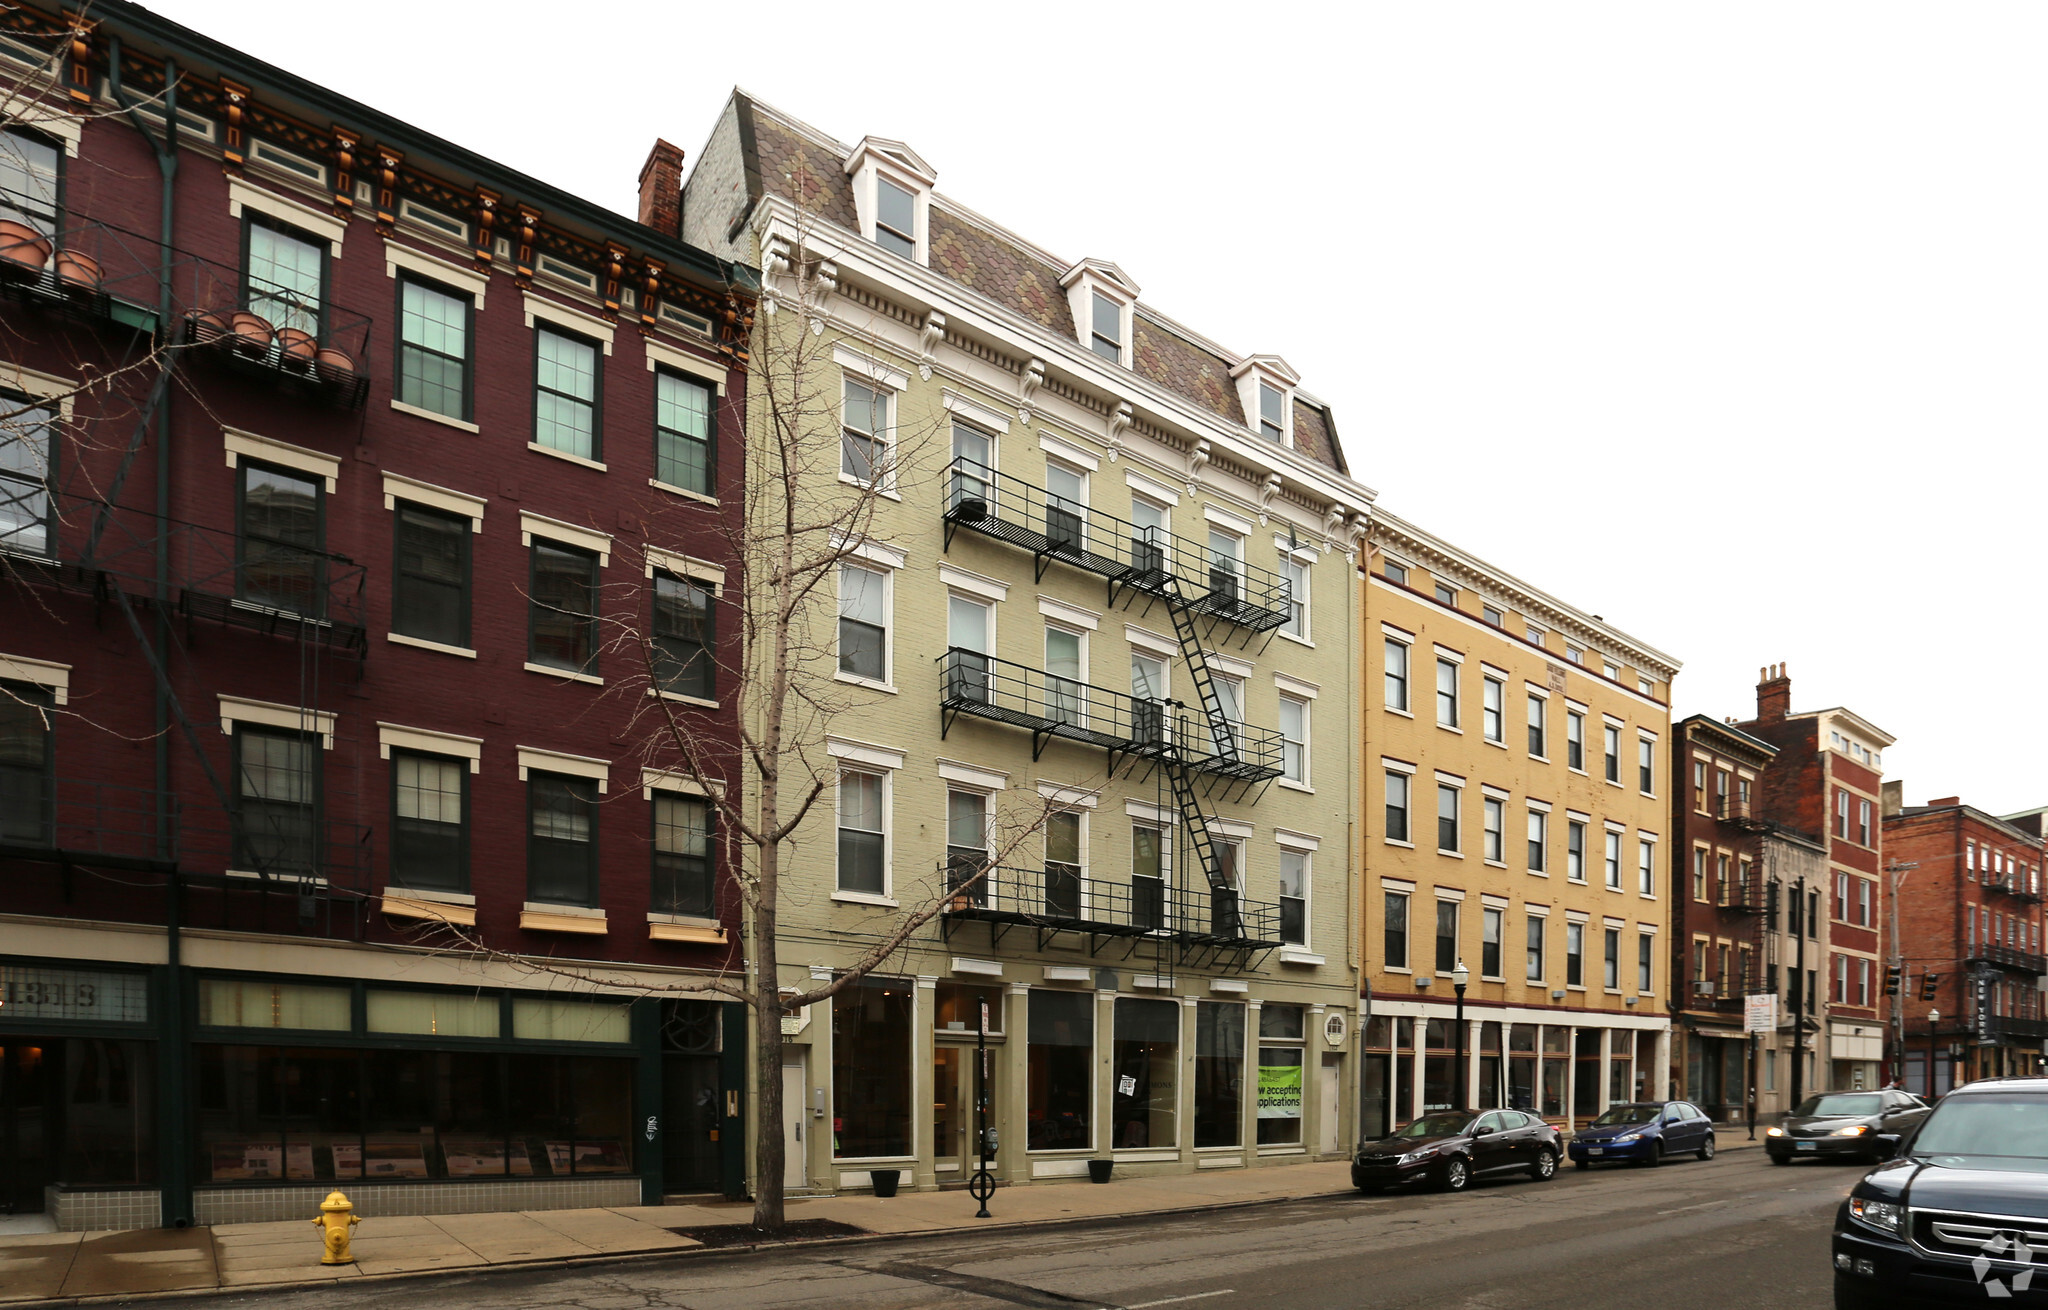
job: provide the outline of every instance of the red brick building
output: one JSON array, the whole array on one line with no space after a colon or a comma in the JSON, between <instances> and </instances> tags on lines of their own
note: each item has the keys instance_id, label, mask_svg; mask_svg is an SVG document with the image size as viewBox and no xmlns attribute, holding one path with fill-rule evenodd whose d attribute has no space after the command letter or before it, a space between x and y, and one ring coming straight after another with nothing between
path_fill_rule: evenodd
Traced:
<instances>
[{"instance_id":1,"label":"red brick building","mask_svg":"<svg viewBox=\"0 0 2048 1310\"><path fill-rule=\"evenodd\" d=\"M66 1228L297 1217L336 1183L382 1213L637 1203L669 1191L738 1188L742 1075L737 1008L672 994L739 964L737 906L706 805L648 745L647 707L673 703L714 758L735 740L719 679L738 634L720 616L740 467L748 275L678 240L679 151L657 148L643 179L643 224L618 216L125 3L103 3L73 32L52 5L0 16L0 77L29 91L0 141L0 836L0 1210L51 1208Z\"/></svg>"},{"instance_id":2,"label":"red brick building","mask_svg":"<svg viewBox=\"0 0 2048 1310\"><path fill-rule=\"evenodd\" d=\"M1901 806L1896 784L1887 784L1884 838L1887 858L1901 867L1897 875L1897 949L1906 975L1898 1007L1904 1022L1904 1081L1908 1091L1939 1093L1976 1078L2040 1073L2048 1032L2039 983L2048 969L2042 946L2043 842L2039 833L1946 796L1920 806Z\"/></svg>"},{"instance_id":3,"label":"red brick building","mask_svg":"<svg viewBox=\"0 0 2048 1310\"><path fill-rule=\"evenodd\" d=\"M1825 1030L1817 1033L1810 1063L1797 1070L1796 1091L1882 1086L1889 1077L1879 1008L1884 977L1884 836L1881 815L1882 752L1895 738L1851 711L1841 707L1801 712L1791 711L1791 682L1783 664L1765 668L1757 688L1757 717L1736 726L1775 747L1778 754L1762 780L1758 814L1778 827L1820 836L1826 844L1825 885L1820 892L1828 926L1818 983L1827 1017Z\"/></svg>"}]
</instances>

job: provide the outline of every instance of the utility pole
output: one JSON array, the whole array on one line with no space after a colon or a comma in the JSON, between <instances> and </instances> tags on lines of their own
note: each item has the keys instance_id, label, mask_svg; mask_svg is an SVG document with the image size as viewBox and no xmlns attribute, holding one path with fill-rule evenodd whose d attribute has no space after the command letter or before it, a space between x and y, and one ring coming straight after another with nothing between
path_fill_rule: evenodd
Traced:
<instances>
[{"instance_id":1,"label":"utility pole","mask_svg":"<svg viewBox=\"0 0 2048 1310\"><path fill-rule=\"evenodd\" d=\"M1907 993L1900 933L1899 894L1908 873L1918 867L1918 863L1893 860L1886 868L1891 877L1888 888L1890 942L1889 961L1892 976L1899 979L1899 993L1892 998L1895 1061L1894 1078L1903 1086L1906 1059L1904 1009Z\"/></svg>"},{"instance_id":2,"label":"utility pole","mask_svg":"<svg viewBox=\"0 0 2048 1310\"><path fill-rule=\"evenodd\" d=\"M1806 883L1803 872L1793 885L1794 905L1797 911L1794 921L1796 942L1795 967L1792 983L1793 1042L1788 1110L1795 1110L1803 1099L1805 997L1806 973L1804 965L1805 947L1811 914L1806 895Z\"/></svg>"}]
</instances>

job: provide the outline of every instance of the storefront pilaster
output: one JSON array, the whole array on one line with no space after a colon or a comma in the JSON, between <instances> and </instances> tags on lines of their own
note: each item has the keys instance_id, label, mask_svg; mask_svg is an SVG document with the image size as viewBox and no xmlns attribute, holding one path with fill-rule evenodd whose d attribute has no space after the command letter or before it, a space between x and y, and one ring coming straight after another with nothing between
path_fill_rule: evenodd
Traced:
<instances>
[{"instance_id":1,"label":"storefront pilaster","mask_svg":"<svg viewBox=\"0 0 2048 1310\"><path fill-rule=\"evenodd\" d=\"M1178 1053L1177 1113L1179 1165L1182 1169L1191 1171L1196 1167L1194 1149L1195 1132L1196 1064L1198 1036L1196 1018L1197 996L1181 996Z\"/></svg>"},{"instance_id":2,"label":"storefront pilaster","mask_svg":"<svg viewBox=\"0 0 2048 1310\"><path fill-rule=\"evenodd\" d=\"M935 1146L934 1101L937 1094L935 1060L936 991L938 980L936 975L917 975L914 991L915 1003L912 1019L911 1086L911 1125L914 1184L920 1190L936 1189L937 1184ZM946 1094L949 1099L955 1094L949 1089Z\"/></svg>"},{"instance_id":3,"label":"storefront pilaster","mask_svg":"<svg viewBox=\"0 0 2048 1310\"><path fill-rule=\"evenodd\" d=\"M1014 1182L1029 1182L1030 1172L1027 1155L1029 1140L1028 1100L1029 1094L1029 986L1013 982L1006 987L1005 1031L1010 1035L1005 1053L997 1061L999 1141L993 1172L997 1178Z\"/></svg>"}]
</instances>

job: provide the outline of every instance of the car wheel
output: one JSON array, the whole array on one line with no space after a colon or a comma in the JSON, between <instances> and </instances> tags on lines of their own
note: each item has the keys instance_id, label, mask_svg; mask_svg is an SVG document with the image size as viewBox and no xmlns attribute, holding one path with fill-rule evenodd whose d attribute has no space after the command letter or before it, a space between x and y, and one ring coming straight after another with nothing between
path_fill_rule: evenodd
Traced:
<instances>
[{"instance_id":1,"label":"car wheel","mask_svg":"<svg viewBox=\"0 0 2048 1310\"><path fill-rule=\"evenodd\" d=\"M1705 1139L1697 1153L1698 1158L1703 1162L1712 1160L1716 1152L1716 1146L1715 1137L1710 1133Z\"/></svg>"},{"instance_id":2,"label":"car wheel","mask_svg":"<svg viewBox=\"0 0 2048 1310\"><path fill-rule=\"evenodd\" d=\"M1834 1280L1833 1304L1836 1310L1886 1310L1892 1303L1869 1284L1837 1274Z\"/></svg>"},{"instance_id":3,"label":"car wheel","mask_svg":"<svg viewBox=\"0 0 2048 1310\"><path fill-rule=\"evenodd\" d=\"M1530 1170L1531 1176L1539 1181L1547 1181L1554 1177L1557 1167L1557 1159L1554 1153L1546 1148L1540 1150Z\"/></svg>"},{"instance_id":4,"label":"car wheel","mask_svg":"<svg viewBox=\"0 0 2048 1310\"><path fill-rule=\"evenodd\" d=\"M1789 1166L1791 1162L1791 1157L1784 1155L1770 1155L1770 1161L1775 1166Z\"/></svg>"},{"instance_id":5,"label":"car wheel","mask_svg":"<svg viewBox=\"0 0 2048 1310\"><path fill-rule=\"evenodd\" d=\"M1575 1170L1584 1171L1590 1169L1590 1162L1586 1160L1581 1159L1573 1161Z\"/></svg>"},{"instance_id":6,"label":"car wheel","mask_svg":"<svg viewBox=\"0 0 2048 1310\"><path fill-rule=\"evenodd\" d=\"M1471 1177L1469 1163L1462 1157L1454 1156L1445 1161L1438 1171L1438 1184L1442 1190L1454 1193L1464 1191L1469 1185Z\"/></svg>"},{"instance_id":7,"label":"car wheel","mask_svg":"<svg viewBox=\"0 0 2048 1310\"><path fill-rule=\"evenodd\" d=\"M1644 1166L1654 1168L1660 1166L1664 1161L1664 1149L1662 1140L1655 1140L1650 1143L1648 1152L1642 1157L1641 1162Z\"/></svg>"}]
</instances>

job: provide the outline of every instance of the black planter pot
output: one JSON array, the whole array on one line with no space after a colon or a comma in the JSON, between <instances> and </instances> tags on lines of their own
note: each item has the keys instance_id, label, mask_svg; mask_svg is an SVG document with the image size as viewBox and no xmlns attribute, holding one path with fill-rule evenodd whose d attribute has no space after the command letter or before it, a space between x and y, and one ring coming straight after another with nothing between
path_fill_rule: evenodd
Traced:
<instances>
[{"instance_id":1,"label":"black planter pot","mask_svg":"<svg viewBox=\"0 0 2048 1310\"><path fill-rule=\"evenodd\" d=\"M1105 1184L1110 1181L1114 1162L1110 1159L1091 1159L1087 1163L1091 1183Z\"/></svg>"},{"instance_id":2,"label":"black planter pot","mask_svg":"<svg viewBox=\"0 0 2048 1310\"><path fill-rule=\"evenodd\" d=\"M901 1172L895 1169L876 1169L870 1171L874 1196L878 1198L888 1198L896 1196Z\"/></svg>"}]
</instances>

